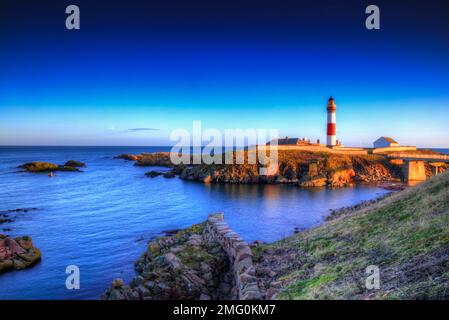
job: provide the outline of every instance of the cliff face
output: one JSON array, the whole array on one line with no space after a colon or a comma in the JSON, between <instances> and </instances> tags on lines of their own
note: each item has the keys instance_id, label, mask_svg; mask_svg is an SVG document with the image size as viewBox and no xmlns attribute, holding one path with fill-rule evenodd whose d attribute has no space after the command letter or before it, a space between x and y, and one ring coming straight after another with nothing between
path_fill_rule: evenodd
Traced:
<instances>
[{"instance_id":1,"label":"cliff face","mask_svg":"<svg viewBox=\"0 0 449 320\"><path fill-rule=\"evenodd\" d=\"M268 183L278 183L293 184L302 187L343 187L358 183L373 183L387 181L400 181L403 177L402 168L404 164L400 161L387 159L381 155L351 155L291 150L278 152L278 163L274 168L270 167L272 175L259 175L260 168L258 164L248 164L248 153L244 151L243 156L246 161L242 164L199 164L192 165L186 164L174 165L171 161L169 152L164 152L136 155L121 155L116 158L136 161L135 166L162 166L172 168L169 173L165 173L164 177L173 177L178 174L182 179L207 183L238 183L245 184ZM431 165L425 164L426 174L429 178L432 174ZM151 170L147 176L154 177L161 174ZM233 163L237 163L235 153ZM192 162L191 156L188 162ZM223 154L223 163L225 157Z\"/></svg>"},{"instance_id":2,"label":"cliff face","mask_svg":"<svg viewBox=\"0 0 449 320\"><path fill-rule=\"evenodd\" d=\"M401 165L393 163L379 155L361 155L355 156L297 151L284 151L279 153L278 166L275 174L270 176L260 175L258 166L254 164L230 165L195 165L184 169L179 177L184 179L209 183L213 182L220 183L283 183L296 184L302 187L317 187L321 186L340 187L350 185L357 182L373 182L397 180L402 178Z\"/></svg>"}]
</instances>

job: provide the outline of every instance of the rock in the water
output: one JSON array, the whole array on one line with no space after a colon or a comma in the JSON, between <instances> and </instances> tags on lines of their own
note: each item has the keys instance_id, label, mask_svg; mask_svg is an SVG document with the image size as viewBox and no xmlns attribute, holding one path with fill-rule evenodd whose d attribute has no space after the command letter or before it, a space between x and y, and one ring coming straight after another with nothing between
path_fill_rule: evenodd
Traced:
<instances>
[{"instance_id":1,"label":"rock in the water","mask_svg":"<svg viewBox=\"0 0 449 320\"><path fill-rule=\"evenodd\" d=\"M58 171L77 172L80 172L81 170L75 167L67 166L63 165L65 166L58 166Z\"/></svg>"},{"instance_id":2,"label":"rock in the water","mask_svg":"<svg viewBox=\"0 0 449 320\"><path fill-rule=\"evenodd\" d=\"M50 163L46 162L30 162L22 165L18 167L23 169L28 172L44 172L57 171L59 167L57 164Z\"/></svg>"},{"instance_id":3,"label":"rock in the water","mask_svg":"<svg viewBox=\"0 0 449 320\"><path fill-rule=\"evenodd\" d=\"M142 157L142 155L123 154L122 154L118 156L113 157L115 158L113 159L121 159L131 161L137 161L141 159Z\"/></svg>"},{"instance_id":4,"label":"rock in the water","mask_svg":"<svg viewBox=\"0 0 449 320\"><path fill-rule=\"evenodd\" d=\"M86 166L85 163L78 161L74 160L70 160L66 162L63 166L72 167L76 168L77 167L84 167Z\"/></svg>"},{"instance_id":5,"label":"rock in the water","mask_svg":"<svg viewBox=\"0 0 449 320\"><path fill-rule=\"evenodd\" d=\"M168 172L167 172L163 174L163 177L166 178L173 178L175 177L175 173L172 171Z\"/></svg>"},{"instance_id":6,"label":"rock in the water","mask_svg":"<svg viewBox=\"0 0 449 320\"><path fill-rule=\"evenodd\" d=\"M150 171L146 173L145 174L145 175L151 178L152 178L162 175L162 173L157 171Z\"/></svg>"},{"instance_id":7,"label":"rock in the water","mask_svg":"<svg viewBox=\"0 0 449 320\"><path fill-rule=\"evenodd\" d=\"M24 169L24 171L28 172L32 172L36 173L41 172L45 172L66 171L73 171L78 172L82 171L78 169L77 166L71 166L66 164L70 162L72 161L76 164L79 163L84 165L83 163L72 160L70 160L65 164L63 165L58 165L53 163L43 162L30 162L19 166L18 168Z\"/></svg>"},{"instance_id":8,"label":"rock in the water","mask_svg":"<svg viewBox=\"0 0 449 320\"><path fill-rule=\"evenodd\" d=\"M170 153L168 152L154 152L156 153L146 154L142 155L140 159L138 159L136 165L139 166L159 166L170 167L174 166L170 159Z\"/></svg>"},{"instance_id":9,"label":"rock in the water","mask_svg":"<svg viewBox=\"0 0 449 320\"><path fill-rule=\"evenodd\" d=\"M27 236L21 237L14 239L7 237L3 235L0 235L0 272L9 271L7 270L15 269L19 270L24 269L32 265L41 258L40 250L34 247L31 238Z\"/></svg>"}]
</instances>

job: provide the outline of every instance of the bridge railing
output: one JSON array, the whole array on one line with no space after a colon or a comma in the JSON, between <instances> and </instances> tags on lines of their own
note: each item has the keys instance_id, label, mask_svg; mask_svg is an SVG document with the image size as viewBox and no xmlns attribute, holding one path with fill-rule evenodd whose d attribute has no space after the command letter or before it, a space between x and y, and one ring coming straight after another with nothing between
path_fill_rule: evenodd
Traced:
<instances>
[{"instance_id":1,"label":"bridge railing","mask_svg":"<svg viewBox=\"0 0 449 320\"><path fill-rule=\"evenodd\" d=\"M398 158L417 159L423 159L442 160L449 160L449 155L438 155L420 154L416 154L398 153L395 153L391 154L387 154L387 157L392 158Z\"/></svg>"}]
</instances>

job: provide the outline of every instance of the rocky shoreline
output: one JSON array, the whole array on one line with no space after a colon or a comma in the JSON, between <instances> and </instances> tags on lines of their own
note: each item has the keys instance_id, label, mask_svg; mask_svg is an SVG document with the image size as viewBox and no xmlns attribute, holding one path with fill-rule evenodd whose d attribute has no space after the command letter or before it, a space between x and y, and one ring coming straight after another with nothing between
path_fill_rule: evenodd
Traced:
<instances>
[{"instance_id":1,"label":"rocky shoreline","mask_svg":"<svg viewBox=\"0 0 449 320\"><path fill-rule=\"evenodd\" d=\"M27 268L31 266L41 259L41 253L39 249L33 246L32 238L28 236L18 237L14 239L1 234L0 235L0 273L13 270L21 270Z\"/></svg>"},{"instance_id":2,"label":"rocky shoreline","mask_svg":"<svg viewBox=\"0 0 449 320\"><path fill-rule=\"evenodd\" d=\"M247 300L262 299L263 295L259 288L250 247L234 232L227 225L224 221L223 214L214 214L209 216L208 221L157 239L149 243L147 251L136 261L135 268L138 274L127 286L122 279L115 279L110 287L101 298L107 300L166 299L185 300L236 299Z\"/></svg>"},{"instance_id":3,"label":"rocky shoreline","mask_svg":"<svg viewBox=\"0 0 449 320\"><path fill-rule=\"evenodd\" d=\"M127 286L122 279L115 279L110 287L101 298L108 300L124 300L147 299L155 300L162 299L227 299L231 297L233 285L226 254L222 248L216 243L207 241L204 237L206 230L206 223L201 223L180 231L170 236L161 237L149 243L147 250L135 263L135 268L138 275Z\"/></svg>"},{"instance_id":4,"label":"rocky shoreline","mask_svg":"<svg viewBox=\"0 0 449 320\"><path fill-rule=\"evenodd\" d=\"M326 222L329 221L344 217L349 216L355 213L364 208L367 208L378 202L391 196L392 194L393 193L388 193L374 199L363 201L357 204L352 206L344 207L334 210L331 210L331 213L325 219Z\"/></svg>"},{"instance_id":5,"label":"rocky shoreline","mask_svg":"<svg viewBox=\"0 0 449 320\"><path fill-rule=\"evenodd\" d=\"M285 284L282 278L284 268L300 270L301 266L301 258L295 249L289 249L273 247L260 241L255 241L248 245L224 222L224 216L221 212L209 216L207 221L185 229L164 231L165 235L149 243L147 251L135 262L135 269L138 274L128 285L121 279L115 279L109 289L103 294L102 299L111 300L165 299L182 300L186 299L201 300L217 299L262 300L276 299L279 292L283 289ZM331 214L326 218L325 222L347 217L365 208L371 208L375 204L391 196L395 191L372 200L364 201L353 206L331 210ZM300 232L295 229L292 234Z\"/></svg>"},{"instance_id":6,"label":"rocky shoreline","mask_svg":"<svg viewBox=\"0 0 449 320\"><path fill-rule=\"evenodd\" d=\"M278 167L269 175L259 175L260 166L256 164L236 164L232 165L218 164L172 165L169 152L163 152L135 155L120 155L114 158L124 159L134 161L136 166L160 166L170 168L168 172L152 171L146 172L147 176L152 178L162 175L170 178L176 176L184 180L195 181L206 183L258 184L289 184L304 188L325 187L333 188L344 187L359 184L376 184L384 182L400 182L403 178L402 165L392 160L391 161L380 155L344 155L302 151L285 151L279 153ZM427 174L431 177L431 169L426 167Z\"/></svg>"}]
</instances>

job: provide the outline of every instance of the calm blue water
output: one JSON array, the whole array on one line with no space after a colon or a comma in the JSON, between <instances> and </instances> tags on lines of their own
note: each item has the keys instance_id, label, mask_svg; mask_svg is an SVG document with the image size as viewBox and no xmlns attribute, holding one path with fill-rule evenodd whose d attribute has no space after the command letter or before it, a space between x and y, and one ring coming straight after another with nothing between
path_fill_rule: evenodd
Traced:
<instances>
[{"instance_id":1,"label":"calm blue water","mask_svg":"<svg viewBox=\"0 0 449 320\"><path fill-rule=\"evenodd\" d=\"M182 228L205 220L209 213L223 211L229 225L248 241L259 239L266 241L273 241L292 234L295 227L308 228L321 223L331 208L338 208L376 197L386 192L379 188L367 186L334 190L304 190L293 186L261 185L210 185L160 177L152 179L143 175L151 169L135 167L132 162L112 159L117 154L162 151L169 148L103 147L0 147L0 210L28 207L36 207L40 210L19 214L14 222L1 225L0 232L13 236L30 235L43 254L42 262L29 269L0 274L0 299L97 299L109 285L113 278L120 277L130 281L134 274L133 263L144 251L148 240L167 229ZM59 172L53 179L44 174L19 173L16 166L29 161L48 161L60 164L71 159L87 162L83 173ZM65 267L71 264L79 265L81 272L81 290L70 291L65 288ZM8 226L12 231L2 232Z\"/></svg>"}]
</instances>

